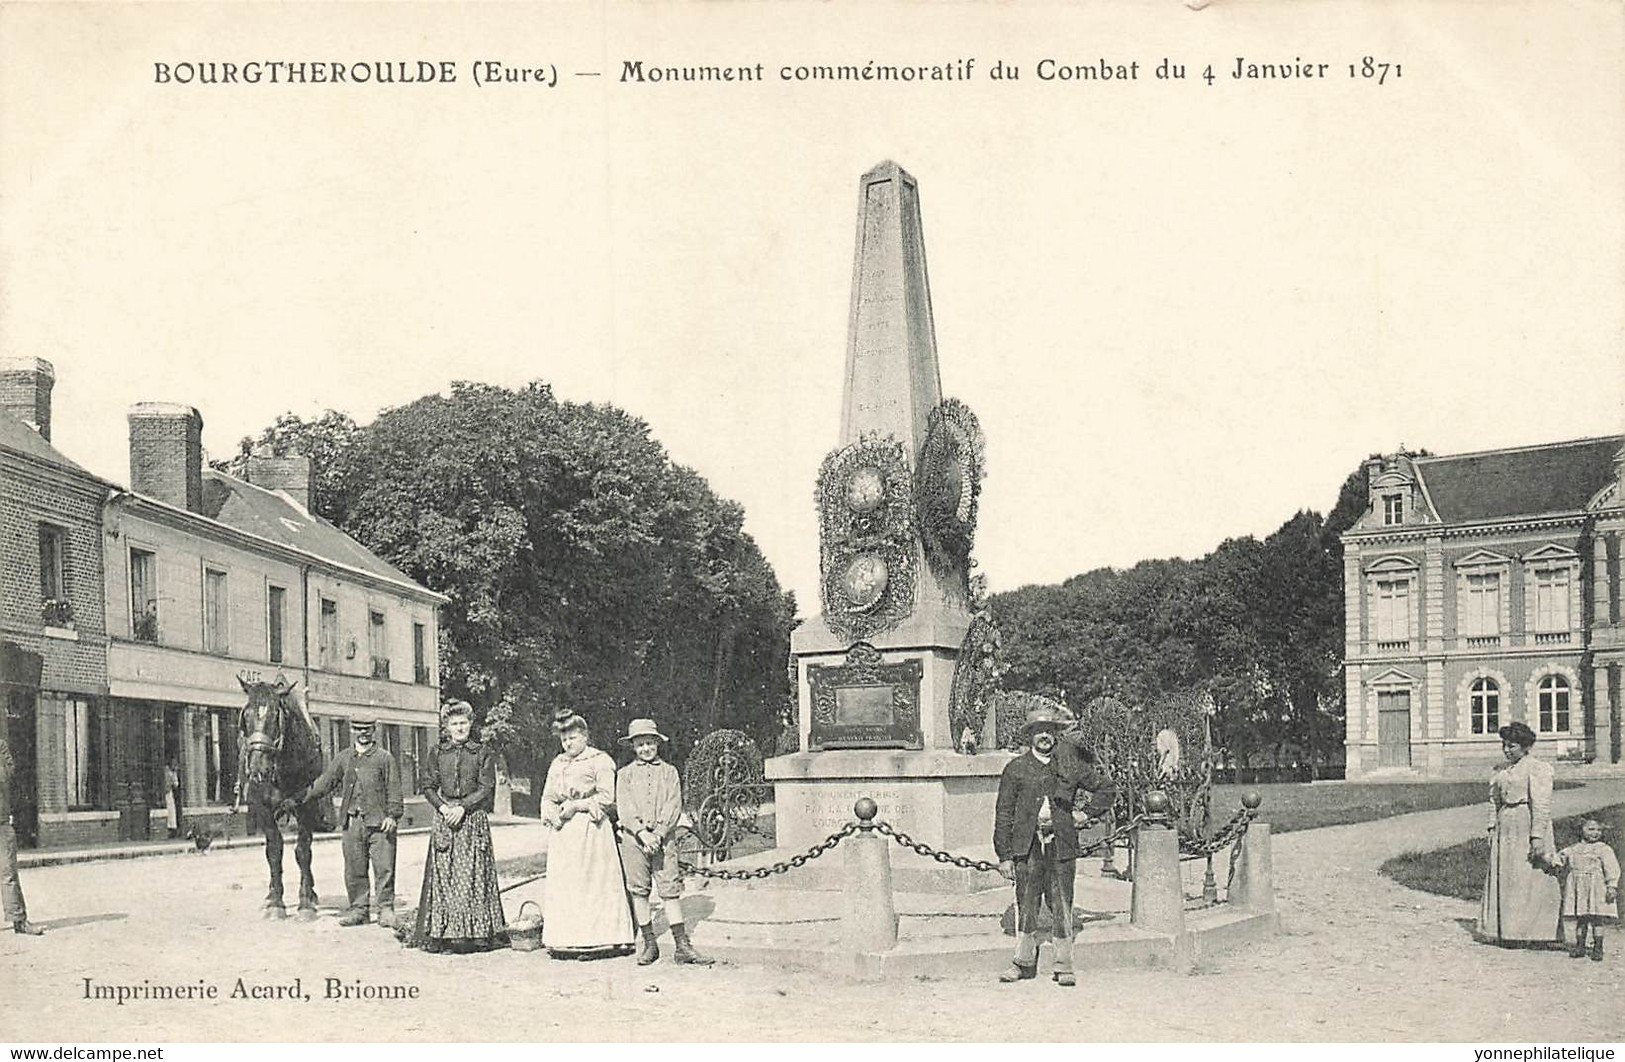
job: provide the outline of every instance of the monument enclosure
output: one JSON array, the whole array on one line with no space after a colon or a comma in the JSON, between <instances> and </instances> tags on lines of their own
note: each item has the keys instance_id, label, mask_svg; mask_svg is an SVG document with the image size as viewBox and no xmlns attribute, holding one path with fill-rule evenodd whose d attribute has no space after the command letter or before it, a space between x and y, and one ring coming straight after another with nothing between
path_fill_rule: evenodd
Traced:
<instances>
[{"instance_id":1,"label":"monument enclosure","mask_svg":"<svg viewBox=\"0 0 1625 1062\"><path fill-rule=\"evenodd\" d=\"M821 614L793 632L792 651L798 676L800 752L767 761L766 772L775 788L778 845L787 849L810 846L851 819L853 800L867 795L878 801L880 817L928 844L949 847L988 844L999 773L1009 755L975 751L995 746L993 723L973 685L955 674L973 627L969 574L982 460L982 435L967 405L943 398L916 180L894 162L882 162L860 180L848 337L838 445L824 460L814 492L819 514Z\"/></svg>"}]
</instances>

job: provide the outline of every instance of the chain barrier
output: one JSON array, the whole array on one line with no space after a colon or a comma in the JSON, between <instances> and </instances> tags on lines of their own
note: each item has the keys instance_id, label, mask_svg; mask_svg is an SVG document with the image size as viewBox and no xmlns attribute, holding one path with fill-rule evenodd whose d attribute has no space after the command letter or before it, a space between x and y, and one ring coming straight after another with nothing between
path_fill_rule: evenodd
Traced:
<instances>
[{"instance_id":1,"label":"chain barrier","mask_svg":"<svg viewBox=\"0 0 1625 1062\"><path fill-rule=\"evenodd\" d=\"M1230 856L1225 888L1227 897L1230 895L1237 867L1238 860L1245 842L1245 829L1232 848Z\"/></svg>"},{"instance_id":2,"label":"chain barrier","mask_svg":"<svg viewBox=\"0 0 1625 1062\"><path fill-rule=\"evenodd\" d=\"M1218 831L1210 839L1180 837L1180 849L1182 858L1187 859L1203 858L1215 854L1239 839L1244 834L1256 814L1256 810L1243 807Z\"/></svg>"},{"instance_id":3,"label":"chain barrier","mask_svg":"<svg viewBox=\"0 0 1625 1062\"><path fill-rule=\"evenodd\" d=\"M724 881L758 880L799 868L838 846L844 839L858 832L874 832L889 837L902 847L942 864L982 872L999 872L999 864L939 850L882 821L852 821L803 852L783 861L755 868L738 870L704 866L679 858L679 866L684 873ZM1231 845L1230 878L1234 876L1240 841L1255 814L1255 810L1243 808L1209 840L1180 838L1181 857L1194 859L1208 857ZM1156 819L1143 812L1101 838L1079 847L1078 858L1084 858L1118 845L1135 830Z\"/></svg>"},{"instance_id":4,"label":"chain barrier","mask_svg":"<svg viewBox=\"0 0 1625 1062\"><path fill-rule=\"evenodd\" d=\"M1111 833L1086 845L1080 846L1079 858L1088 857L1104 849L1115 849L1121 841L1136 829L1153 820L1143 813L1137 815L1128 822Z\"/></svg>"},{"instance_id":5,"label":"chain barrier","mask_svg":"<svg viewBox=\"0 0 1625 1062\"><path fill-rule=\"evenodd\" d=\"M952 865L960 868L988 872L998 872L999 868L998 864L982 860L974 860L964 856L956 856L944 851L938 850L923 842L916 841L905 832L897 830L887 822L881 820L866 827L891 838L901 846L943 864Z\"/></svg>"},{"instance_id":6,"label":"chain barrier","mask_svg":"<svg viewBox=\"0 0 1625 1062\"><path fill-rule=\"evenodd\" d=\"M700 866L679 858L679 866L684 873L726 881L741 881L763 879L775 874L781 874L800 867L836 847L842 840L856 832L861 826L856 822L851 822L807 850L784 861L747 870L733 870L715 867Z\"/></svg>"}]
</instances>

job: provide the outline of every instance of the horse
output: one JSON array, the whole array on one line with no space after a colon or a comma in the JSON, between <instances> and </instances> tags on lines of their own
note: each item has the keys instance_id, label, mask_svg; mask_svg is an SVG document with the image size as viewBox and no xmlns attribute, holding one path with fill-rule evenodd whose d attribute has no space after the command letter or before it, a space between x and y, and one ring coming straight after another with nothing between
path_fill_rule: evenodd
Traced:
<instances>
[{"instance_id":1,"label":"horse","mask_svg":"<svg viewBox=\"0 0 1625 1062\"><path fill-rule=\"evenodd\" d=\"M317 898L311 866L312 837L315 830L328 828L323 798L308 799L295 806L290 799L308 788L324 768L316 726L293 696L294 687L279 674L275 683L239 681L249 700L239 716L239 766L232 811L245 799L249 808L249 833L263 829L270 882L264 905L265 918L285 918L282 873L284 838L278 815L291 812L298 828L294 854L300 871L298 918L307 922L317 916Z\"/></svg>"}]
</instances>

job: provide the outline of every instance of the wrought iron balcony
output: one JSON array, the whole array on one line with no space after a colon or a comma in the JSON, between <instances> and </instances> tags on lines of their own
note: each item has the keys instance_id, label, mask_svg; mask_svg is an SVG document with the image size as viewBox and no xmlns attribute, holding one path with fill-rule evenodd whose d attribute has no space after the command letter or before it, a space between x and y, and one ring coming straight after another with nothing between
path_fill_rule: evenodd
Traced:
<instances>
[{"instance_id":1,"label":"wrought iron balcony","mask_svg":"<svg viewBox=\"0 0 1625 1062\"><path fill-rule=\"evenodd\" d=\"M377 679L386 679L390 678L390 659L375 656L371 658L371 677Z\"/></svg>"},{"instance_id":2,"label":"wrought iron balcony","mask_svg":"<svg viewBox=\"0 0 1625 1062\"><path fill-rule=\"evenodd\" d=\"M431 678L430 669L425 665L415 667L414 672L414 682L419 685L431 685Z\"/></svg>"},{"instance_id":3,"label":"wrought iron balcony","mask_svg":"<svg viewBox=\"0 0 1625 1062\"><path fill-rule=\"evenodd\" d=\"M132 633L135 640L144 642L157 643L159 639L159 628L157 612L155 607L151 607L147 611L134 615L132 623Z\"/></svg>"}]
</instances>

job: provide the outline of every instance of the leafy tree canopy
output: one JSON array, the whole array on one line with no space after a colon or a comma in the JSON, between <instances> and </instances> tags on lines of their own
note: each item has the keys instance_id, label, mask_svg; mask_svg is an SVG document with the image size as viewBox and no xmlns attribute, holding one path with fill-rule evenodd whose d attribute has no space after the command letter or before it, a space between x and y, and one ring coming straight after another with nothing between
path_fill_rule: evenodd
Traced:
<instances>
[{"instance_id":1,"label":"leafy tree canopy","mask_svg":"<svg viewBox=\"0 0 1625 1062\"><path fill-rule=\"evenodd\" d=\"M612 740L634 716L653 716L682 749L718 727L736 727L771 749L790 700L787 644L796 606L743 526L743 508L716 496L698 473L673 463L643 422L611 406L561 402L540 382L516 390L459 381L448 396L432 395L383 413L366 428L331 410L311 422L288 413L244 446L239 461L257 444L312 456L315 510L421 583L450 596L441 616L441 696L467 699L483 712L485 733L534 758L552 751L546 727L555 706L570 705L587 717L601 743Z\"/></svg>"},{"instance_id":2,"label":"leafy tree canopy","mask_svg":"<svg viewBox=\"0 0 1625 1062\"><path fill-rule=\"evenodd\" d=\"M1311 764L1335 762L1340 751L1344 705L1342 679L1343 626L1341 536L1367 508L1365 474L1358 469L1346 479L1329 519L1310 511L1299 512L1263 541L1250 537L1228 539L1201 560L1147 560L1127 569L1095 569L1055 586L1030 586L992 597L991 604L1004 639L1006 686L1062 697L1076 708L1106 696L1142 706L1197 688L1213 696L1213 739L1234 762L1250 763L1262 754Z\"/></svg>"}]
</instances>

